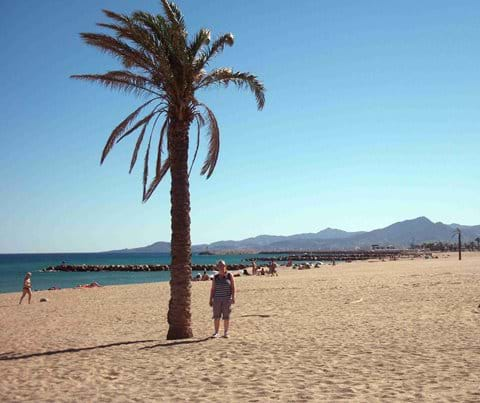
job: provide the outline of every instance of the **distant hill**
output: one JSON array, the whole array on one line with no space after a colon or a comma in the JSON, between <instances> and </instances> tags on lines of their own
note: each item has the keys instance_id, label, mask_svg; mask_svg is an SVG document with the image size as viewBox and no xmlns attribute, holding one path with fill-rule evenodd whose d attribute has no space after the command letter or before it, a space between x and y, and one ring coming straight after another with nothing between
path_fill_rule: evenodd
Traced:
<instances>
[{"instance_id":1,"label":"distant hill","mask_svg":"<svg viewBox=\"0 0 480 403\"><path fill-rule=\"evenodd\" d=\"M106 251L105 253L169 253L170 251L170 243L168 242L160 242L160 241L144 247L134 248L131 249L127 248L119 250Z\"/></svg>"},{"instance_id":2,"label":"distant hill","mask_svg":"<svg viewBox=\"0 0 480 403\"><path fill-rule=\"evenodd\" d=\"M452 242L455 228L461 228L463 242L471 242L480 236L480 225L470 226L455 224L444 224L440 222L434 223L425 217L419 217L414 219L398 222L384 228L371 231L349 232L338 229L327 228L316 233L305 233L286 236L262 235L237 241L232 240L220 241L209 244L192 245L192 252L196 253L207 250L217 252L239 250L275 251L286 250L345 250L358 248L368 249L374 244L385 246L391 245L401 248L408 247L413 243L417 244L434 241ZM109 253L170 253L170 242L156 242L145 247L112 251Z\"/></svg>"},{"instance_id":3,"label":"distant hill","mask_svg":"<svg viewBox=\"0 0 480 403\"><path fill-rule=\"evenodd\" d=\"M449 224L452 229L460 228L462 232L462 236L472 242L475 238L480 237L480 225L472 226L468 226L456 224Z\"/></svg>"},{"instance_id":4,"label":"distant hill","mask_svg":"<svg viewBox=\"0 0 480 403\"><path fill-rule=\"evenodd\" d=\"M349 245L362 248L371 246L372 244L387 245L392 245L398 247L407 247L413 243L417 244L422 242L435 241L451 242L454 229L451 226L440 223L434 223L425 217L420 217L415 219L398 222L382 229L377 229L349 239Z\"/></svg>"},{"instance_id":5,"label":"distant hill","mask_svg":"<svg viewBox=\"0 0 480 403\"><path fill-rule=\"evenodd\" d=\"M119 250L115 250L104 252L105 253L170 253L170 242L162 242L160 241L144 247L132 248L128 248ZM205 250L208 245L203 244L201 245L197 245L192 247L192 251L198 252Z\"/></svg>"}]
</instances>

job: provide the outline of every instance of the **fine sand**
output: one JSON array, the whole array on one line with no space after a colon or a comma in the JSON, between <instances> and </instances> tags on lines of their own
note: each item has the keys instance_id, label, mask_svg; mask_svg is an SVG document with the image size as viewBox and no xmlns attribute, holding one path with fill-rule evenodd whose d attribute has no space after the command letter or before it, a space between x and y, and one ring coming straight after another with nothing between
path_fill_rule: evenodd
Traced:
<instances>
[{"instance_id":1,"label":"fine sand","mask_svg":"<svg viewBox=\"0 0 480 403\"><path fill-rule=\"evenodd\" d=\"M192 307L194 339L174 342L165 340L169 283L107 287L103 288L36 292L31 305L17 305L20 294L0 294L0 401L84 401L166 401L236 401L261 402L269 400L290 401L480 401L480 285L480 254L466 254L460 263L452 252L449 257L440 254L438 259L346 263L303 271L281 268L279 277L244 277L236 279L238 292L229 339L208 339L212 332L211 312L208 303L210 282L194 282ZM38 303L43 296L48 302Z\"/></svg>"}]
</instances>

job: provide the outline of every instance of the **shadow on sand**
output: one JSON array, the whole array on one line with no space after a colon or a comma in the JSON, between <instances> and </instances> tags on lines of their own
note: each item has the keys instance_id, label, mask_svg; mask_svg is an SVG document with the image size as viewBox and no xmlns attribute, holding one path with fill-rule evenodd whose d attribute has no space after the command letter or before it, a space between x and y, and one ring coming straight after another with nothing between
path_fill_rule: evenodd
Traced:
<instances>
[{"instance_id":1,"label":"shadow on sand","mask_svg":"<svg viewBox=\"0 0 480 403\"><path fill-rule=\"evenodd\" d=\"M45 352L26 354L18 354L14 352L10 352L0 353L0 361L4 361L19 360L38 357L69 353L75 353L85 351L94 350L126 345L145 343L155 342L160 340L140 340L136 341L120 342L96 346L79 348L72 348L61 350L45 351ZM138 349L140 350L153 349L159 347L168 347L185 344L189 344L205 342L211 339L211 337L207 337L207 338L191 340L185 340L175 341L148 346Z\"/></svg>"},{"instance_id":2,"label":"shadow on sand","mask_svg":"<svg viewBox=\"0 0 480 403\"><path fill-rule=\"evenodd\" d=\"M76 348L72 348L61 350L45 351L45 352L26 354L17 354L13 352L0 353L0 361L5 361L26 359L30 358L46 356L68 353L75 353L85 351L101 349L125 345L155 342L159 340L139 340L137 341L132 341L120 342L90 347Z\"/></svg>"},{"instance_id":3,"label":"shadow on sand","mask_svg":"<svg viewBox=\"0 0 480 403\"><path fill-rule=\"evenodd\" d=\"M144 350L151 349L159 347L168 347L178 345L187 344L191 344L205 342L213 338L211 337L207 337L207 338L191 340L184 340L168 342L150 346L146 346L139 349L140 350Z\"/></svg>"}]
</instances>

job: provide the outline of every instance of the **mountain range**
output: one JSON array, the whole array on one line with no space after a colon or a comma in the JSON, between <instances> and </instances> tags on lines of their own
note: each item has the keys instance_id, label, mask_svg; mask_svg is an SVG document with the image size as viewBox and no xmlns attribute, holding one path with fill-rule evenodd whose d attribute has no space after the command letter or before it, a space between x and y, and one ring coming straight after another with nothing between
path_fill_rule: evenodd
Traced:
<instances>
[{"instance_id":1,"label":"mountain range","mask_svg":"<svg viewBox=\"0 0 480 403\"><path fill-rule=\"evenodd\" d=\"M424 242L454 242L457 228L461 230L463 242L471 242L480 236L480 225L471 226L456 224L444 224L440 222L434 223L425 217L419 217L414 219L398 222L384 228L367 231L349 232L338 229L327 228L315 233L304 233L287 236L267 235L262 235L237 241L231 240L214 242L209 244L192 245L192 252L196 253L208 250L212 252L243 250L259 251L332 250L370 249L372 245L389 246L391 245L398 248L406 248L413 244L420 244ZM170 242L156 242L144 247L111 251L108 253L170 253Z\"/></svg>"}]
</instances>

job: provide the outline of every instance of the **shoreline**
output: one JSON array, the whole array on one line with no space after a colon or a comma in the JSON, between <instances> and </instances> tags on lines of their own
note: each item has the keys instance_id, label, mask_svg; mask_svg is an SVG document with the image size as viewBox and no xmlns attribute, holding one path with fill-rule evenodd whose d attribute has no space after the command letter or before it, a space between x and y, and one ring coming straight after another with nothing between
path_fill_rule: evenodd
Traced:
<instances>
[{"instance_id":1,"label":"shoreline","mask_svg":"<svg viewBox=\"0 0 480 403\"><path fill-rule=\"evenodd\" d=\"M49 273L72 273L85 274L96 273L100 274L131 273L140 273L169 272L168 265L143 265L139 264L129 265L64 265L52 266L33 272L38 274ZM137 285L168 283L170 278L158 279L150 281L113 283L109 284L101 283L98 278L92 278L87 282L99 282L102 287ZM448 252L430 254L413 257L403 256L397 259L391 259L387 261L422 259L438 259L439 257L454 256L456 253ZM53 278L51 281L51 287L47 288L32 289L33 293L56 291L77 289L79 284L59 287ZM251 266L243 264L229 264L228 269L234 273L240 270L246 269L251 273ZM332 265L332 262L324 263L312 260L308 266L313 269L325 268ZM210 272L215 268L215 264L209 264L205 265L191 265L199 269L192 269L192 272L201 272L205 269ZM302 265L295 260L292 268L280 263L278 267L282 271L286 270L297 269ZM335 266L359 262L368 260L348 261L339 260L334 263ZM8 294L16 294L21 293L21 288L16 291L0 291L0 296ZM266 267L265 260L259 259L257 268ZM367 262L385 262L388 260L376 259L371 259ZM474 255L478 252L465 252L464 256ZM109 267L119 267L123 270L105 269ZM76 279L75 283L82 282L82 279ZM192 278L192 283L199 282ZM132 270L128 270L128 266L132 266ZM148 269L156 266L156 270ZM277 262L284 262L280 260Z\"/></svg>"}]
</instances>

